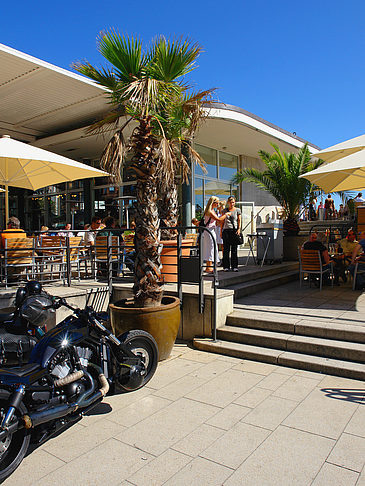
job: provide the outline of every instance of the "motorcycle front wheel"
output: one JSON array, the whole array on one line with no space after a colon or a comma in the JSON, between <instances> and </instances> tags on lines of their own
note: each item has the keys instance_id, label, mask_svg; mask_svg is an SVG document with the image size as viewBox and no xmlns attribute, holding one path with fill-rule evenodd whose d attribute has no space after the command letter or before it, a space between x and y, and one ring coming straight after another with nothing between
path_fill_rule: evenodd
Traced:
<instances>
[{"instance_id":1,"label":"motorcycle front wheel","mask_svg":"<svg viewBox=\"0 0 365 486\"><path fill-rule=\"evenodd\" d=\"M117 338L131 349L130 350L136 355L140 357L146 370L141 384L136 387L131 387L118 382L118 388L124 391L132 391L141 388L149 382L153 376L156 370L158 362L158 348L155 340L148 332L141 330L134 330L125 333Z\"/></svg>"},{"instance_id":2,"label":"motorcycle front wheel","mask_svg":"<svg viewBox=\"0 0 365 486\"><path fill-rule=\"evenodd\" d=\"M19 466L25 455L29 446L30 440L30 432L23 428L8 436L7 438L0 442L0 482L7 478ZM2 420L8 409L8 404L10 393L4 390L0 390L0 420ZM22 403L19 407L21 412L17 412L18 417L28 412Z\"/></svg>"}]
</instances>

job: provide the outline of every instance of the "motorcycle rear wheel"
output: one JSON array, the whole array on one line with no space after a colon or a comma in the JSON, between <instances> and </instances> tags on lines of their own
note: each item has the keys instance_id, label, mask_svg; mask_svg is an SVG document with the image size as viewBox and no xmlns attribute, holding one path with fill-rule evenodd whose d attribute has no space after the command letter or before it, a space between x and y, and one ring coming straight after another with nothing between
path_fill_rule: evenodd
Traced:
<instances>
[{"instance_id":1,"label":"motorcycle rear wheel","mask_svg":"<svg viewBox=\"0 0 365 486\"><path fill-rule=\"evenodd\" d=\"M29 431L23 428L8 436L7 438L0 442L0 482L1 482L11 475L20 464L24 457L28 449L31 437ZM1 420L8 407L8 402L10 395L10 393L4 390L0 390L0 412ZM20 412L16 412L18 416L25 414L27 411L24 405L20 404Z\"/></svg>"},{"instance_id":2,"label":"motorcycle rear wheel","mask_svg":"<svg viewBox=\"0 0 365 486\"><path fill-rule=\"evenodd\" d=\"M132 352L142 358L142 361L146 369L146 372L140 385L140 386L132 388L118 382L117 387L123 391L130 391L140 389L149 382L153 376L156 370L158 362L158 348L155 340L148 332L141 330L132 330L118 337L119 340L129 347Z\"/></svg>"}]
</instances>

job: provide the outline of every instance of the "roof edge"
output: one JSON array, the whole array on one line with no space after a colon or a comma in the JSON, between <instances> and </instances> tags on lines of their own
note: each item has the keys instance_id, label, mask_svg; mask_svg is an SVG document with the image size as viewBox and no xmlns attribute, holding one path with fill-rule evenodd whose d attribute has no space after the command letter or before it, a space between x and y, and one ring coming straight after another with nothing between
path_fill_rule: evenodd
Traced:
<instances>
[{"instance_id":1,"label":"roof edge","mask_svg":"<svg viewBox=\"0 0 365 486\"><path fill-rule=\"evenodd\" d=\"M302 138L270 122L242 108L232 105L219 102L214 102L207 104L206 108L218 109L236 112L245 115L254 119L255 120L288 136L303 143L307 143L310 146L318 150L321 150L321 148Z\"/></svg>"},{"instance_id":2,"label":"roof edge","mask_svg":"<svg viewBox=\"0 0 365 486\"><path fill-rule=\"evenodd\" d=\"M74 79L85 83L100 89L103 91L108 91L108 89L98 84L90 79L86 77L63 68L57 66L15 49L0 43L0 51L2 51L32 63L40 67L51 70L63 75L70 77Z\"/></svg>"}]
</instances>

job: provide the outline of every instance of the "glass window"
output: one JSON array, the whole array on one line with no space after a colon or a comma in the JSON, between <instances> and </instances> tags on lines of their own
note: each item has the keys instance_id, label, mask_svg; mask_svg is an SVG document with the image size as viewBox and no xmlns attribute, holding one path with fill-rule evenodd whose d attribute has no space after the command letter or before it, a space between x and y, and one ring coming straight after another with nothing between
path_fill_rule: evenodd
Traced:
<instances>
[{"instance_id":1,"label":"glass window","mask_svg":"<svg viewBox=\"0 0 365 486\"><path fill-rule=\"evenodd\" d=\"M223 152L219 152L219 179L224 180L231 181L233 176L237 173L238 167L238 157L234 155Z\"/></svg>"},{"instance_id":2,"label":"glass window","mask_svg":"<svg viewBox=\"0 0 365 486\"><path fill-rule=\"evenodd\" d=\"M217 151L213 149L197 144L195 144L195 149L199 154L205 162L205 167L208 173L204 173L201 167L197 164L195 166L195 173L198 175L204 175L208 177L217 178Z\"/></svg>"}]
</instances>

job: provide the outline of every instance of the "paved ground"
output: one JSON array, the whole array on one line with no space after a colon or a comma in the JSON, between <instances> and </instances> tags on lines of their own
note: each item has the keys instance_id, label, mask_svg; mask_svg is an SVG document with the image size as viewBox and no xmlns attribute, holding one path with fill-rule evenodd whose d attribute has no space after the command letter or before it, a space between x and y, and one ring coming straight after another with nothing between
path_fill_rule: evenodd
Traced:
<instances>
[{"instance_id":1,"label":"paved ground","mask_svg":"<svg viewBox=\"0 0 365 486\"><path fill-rule=\"evenodd\" d=\"M252 318L255 313L262 318L281 320L295 324L301 321L323 323L329 323L350 326L365 326L365 292L353 291L350 282L333 287L325 286L322 291L313 286L309 289L309 284L305 281L301 289L298 281L294 281L287 284L248 296L238 300L235 305L236 308L248 310Z\"/></svg>"},{"instance_id":2,"label":"paved ground","mask_svg":"<svg viewBox=\"0 0 365 486\"><path fill-rule=\"evenodd\" d=\"M159 365L157 373L148 386L137 392L107 398L91 415L29 454L16 472L5 482L5 486L63 486L126 485L211 486L217 485L234 486L365 486L365 382L355 381L200 352L181 344L175 346L172 357Z\"/></svg>"}]
</instances>

